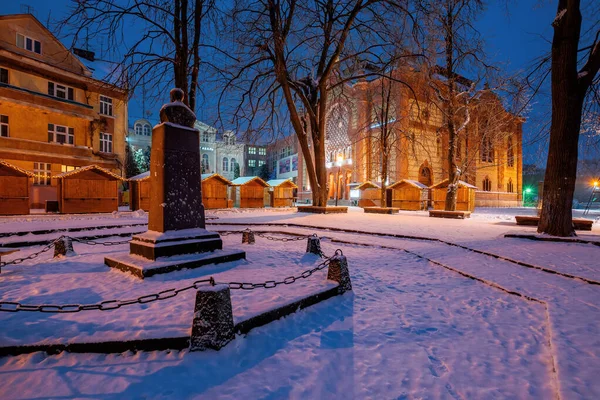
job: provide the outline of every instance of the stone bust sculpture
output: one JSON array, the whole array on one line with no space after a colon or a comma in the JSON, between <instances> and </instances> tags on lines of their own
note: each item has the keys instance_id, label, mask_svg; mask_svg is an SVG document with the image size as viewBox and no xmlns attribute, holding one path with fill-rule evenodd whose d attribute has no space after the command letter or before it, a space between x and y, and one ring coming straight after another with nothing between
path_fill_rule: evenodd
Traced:
<instances>
[{"instance_id":1,"label":"stone bust sculpture","mask_svg":"<svg viewBox=\"0 0 600 400\"><path fill-rule=\"evenodd\" d=\"M183 102L184 93L180 88L175 88L170 91L170 98L171 102L164 105L160 110L160 122L167 122L187 127L193 128L196 120L196 117L193 111L188 108Z\"/></svg>"}]
</instances>

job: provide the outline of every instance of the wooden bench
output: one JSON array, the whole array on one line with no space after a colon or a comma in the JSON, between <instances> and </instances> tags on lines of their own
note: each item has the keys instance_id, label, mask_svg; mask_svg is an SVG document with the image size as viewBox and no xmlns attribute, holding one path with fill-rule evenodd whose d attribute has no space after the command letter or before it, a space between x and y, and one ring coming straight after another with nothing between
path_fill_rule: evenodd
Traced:
<instances>
[{"instance_id":1,"label":"wooden bench","mask_svg":"<svg viewBox=\"0 0 600 400\"><path fill-rule=\"evenodd\" d=\"M0 263L1 261L2 256L11 254L19 251L19 249L0 249ZM1 265L0 267L0 274L1 272Z\"/></svg>"},{"instance_id":2,"label":"wooden bench","mask_svg":"<svg viewBox=\"0 0 600 400\"><path fill-rule=\"evenodd\" d=\"M399 208L395 207L364 207L364 212L366 213L387 214L394 214L399 212Z\"/></svg>"},{"instance_id":3,"label":"wooden bench","mask_svg":"<svg viewBox=\"0 0 600 400\"><path fill-rule=\"evenodd\" d=\"M298 206L298 212L302 212L322 214L339 213L347 213L348 207L344 206L329 206L325 207L313 206Z\"/></svg>"},{"instance_id":4,"label":"wooden bench","mask_svg":"<svg viewBox=\"0 0 600 400\"><path fill-rule=\"evenodd\" d=\"M517 225L528 226L538 226L540 217L534 216L515 216L516 221ZM583 219L572 219L575 231L576 230L591 231L592 229L593 220Z\"/></svg>"},{"instance_id":5,"label":"wooden bench","mask_svg":"<svg viewBox=\"0 0 600 400\"><path fill-rule=\"evenodd\" d=\"M429 213L429 217L440 218L446 218L461 219L470 218L471 212L469 211L455 211L435 210L430 210Z\"/></svg>"}]
</instances>

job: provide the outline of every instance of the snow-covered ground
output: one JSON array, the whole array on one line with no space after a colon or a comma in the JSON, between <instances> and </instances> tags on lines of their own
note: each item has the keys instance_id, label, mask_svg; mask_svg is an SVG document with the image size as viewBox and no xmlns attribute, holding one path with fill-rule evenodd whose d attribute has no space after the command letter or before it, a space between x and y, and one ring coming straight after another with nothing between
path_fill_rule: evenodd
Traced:
<instances>
[{"instance_id":1,"label":"snow-covered ground","mask_svg":"<svg viewBox=\"0 0 600 400\"><path fill-rule=\"evenodd\" d=\"M514 226L513 216L533 210L482 209L467 220L432 219L417 211L391 215L364 214L353 208L348 215L313 215L284 211L210 211L220 225L208 225L215 230L244 229L230 224L293 224L310 226L251 226L255 230L283 231L328 236L321 244L326 255L340 247L349 261L354 292L330 299L239 337L219 352L191 353L187 351L140 352L108 355L63 353L52 357L41 353L0 358L0 398L261 398L492 399L497 398L600 399L600 287L580 280L540 271L438 242L394 238L320 229L328 227L439 238L564 273L600 281L600 247L588 244L541 242L503 237L505 233L534 233L536 228ZM240 235L223 236L225 248L242 248L248 252L247 260L153 277L142 281L102 265L104 255L127 249L127 244L109 247L75 244L76 256L52 261L50 252L16 266L6 266L0 275L0 299L37 304L93 303L114 298L127 299L185 285L209 275L220 281L258 282L295 275L320 263L320 259L304 253L305 241L283 243L256 237L256 245L241 245ZM190 335L194 294L187 292L169 300L104 312L92 311L61 315L30 313L0 313L0 346L23 344L112 340ZM232 291L234 317L237 321L326 287L325 270L297 283L268 290ZM138 223L146 218L142 213L58 218L49 221L0 219L0 232L35 230L47 226L58 228ZM581 236L594 240L600 239L599 223ZM41 249L34 245L2 259L9 260Z\"/></svg>"}]
</instances>

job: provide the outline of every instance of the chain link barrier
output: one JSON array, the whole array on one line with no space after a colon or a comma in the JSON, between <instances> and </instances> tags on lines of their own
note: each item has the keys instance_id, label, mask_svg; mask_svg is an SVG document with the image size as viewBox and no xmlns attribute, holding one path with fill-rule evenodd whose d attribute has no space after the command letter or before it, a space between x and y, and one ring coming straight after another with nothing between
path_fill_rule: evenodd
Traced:
<instances>
[{"instance_id":1,"label":"chain link barrier","mask_svg":"<svg viewBox=\"0 0 600 400\"><path fill-rule=\"evenodd\" d=\"M0 268L1 268L8 265L17 265L27 260L31 260L48 251L55 245L55 243L65 238L65 236L61 236L50 243L44 247L39 251L31 254L25 257L13 259L13 260L6 262L0 262Z\"/></svg>"},{"instance_id":2,"label":"chain link barrier","mask_svg":"<svg viewBox=\"0 0 600 400\"><path fill-rule=\"evenodd\" d=\"M49 304L33 305L10 301L0 301L0 312L17 312L22 311L52 313L74 313L93 310L108 311L135 304L144 304L172 298L183 292L193 289L198 289L205 284L215 285L220 284L226 285L232 290L252 290L260 288L271 289L281 285L287 285L292 284L302 279L307 279L315 273L328 267L333 257L343 254L341 249L337 249L332 257L326 257L322 251L320 255L324 260L315 267L304 271L297 275L289 276L280 281L270 280L258 283L244 282L215 282L213 277L195 281L190 285L177 289L170 289L128 300L107 300L94 304L71 304L57 305ZM40 251L20 259L13 260L1 265L18 264L26 260L34 258L51 249L54 244L67 236L61 236L46 246ZM281 238L256 233L261 237L282 242L302 240L312 237L317 237L316 234L291 238ZM74 241L86 244L111 246L112 245L128 243L130 241L110 242L100 242L71 238ZM240 234L244 231L225 231L218 233L224 236L235 234Z\"/></svg>"}]
</instances>

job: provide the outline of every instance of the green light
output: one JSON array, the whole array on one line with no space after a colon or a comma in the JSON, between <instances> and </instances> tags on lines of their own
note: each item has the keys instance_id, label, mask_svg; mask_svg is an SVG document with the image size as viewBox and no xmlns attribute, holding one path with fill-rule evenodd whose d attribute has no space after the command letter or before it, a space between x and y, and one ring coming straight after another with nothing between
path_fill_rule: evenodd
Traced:
<instances>
[{"instance_id":1,"label":"green light","mask_svg":"<svg viewBox=\"0 0 600 400\"><path fill-rule=\"evenodd\" d=\"M525 188L524 192L528 194L532 192L530 191L532 191L530 187L526 187L528 188Z\"/></svg>"}]
</instances>

